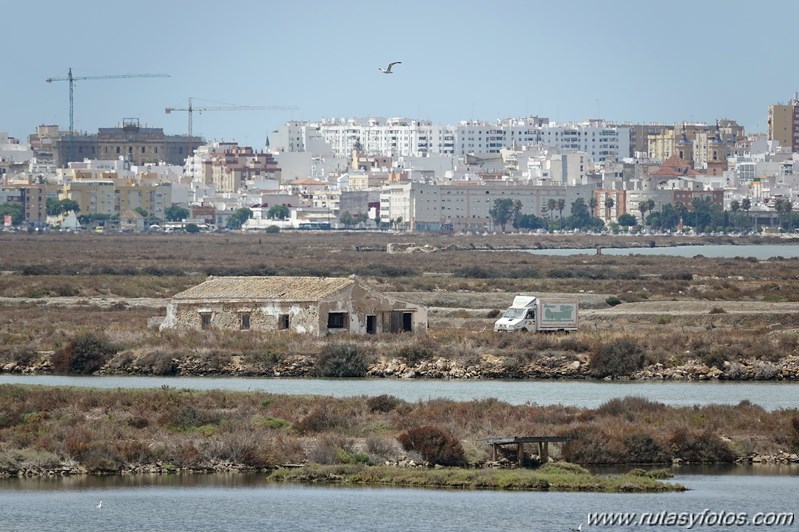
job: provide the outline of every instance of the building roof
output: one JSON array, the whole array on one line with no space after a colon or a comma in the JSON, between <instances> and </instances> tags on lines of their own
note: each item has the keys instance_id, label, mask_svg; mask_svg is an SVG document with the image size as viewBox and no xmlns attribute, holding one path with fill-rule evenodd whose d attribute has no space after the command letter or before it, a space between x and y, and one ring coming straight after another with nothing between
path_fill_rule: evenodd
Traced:
<instances>
[{"instance_id":1,"label":"building roof","mask_svg":"<svg viewBox=\"0 0 799 532\"><path fill-rule=\"evenodd\" d=\"M260 276L230 276L228 277L209 277L206 281L173 296L173 300L262 300L285 301L318 301L356 283L352 278L316 277Z\"/></svg>"},{"instance_id":2,"label":"building roof","mask_svg":"<svg viewBox=\"0 0 799 532\"><path fill-rule=\"evenodd\" d=\"M690 177L704 174L693 169L690 163L680 157L676 153L664 161L663 161L660 168L650 173L651 176L662 177Z\"/></svg>"}]
</instances>

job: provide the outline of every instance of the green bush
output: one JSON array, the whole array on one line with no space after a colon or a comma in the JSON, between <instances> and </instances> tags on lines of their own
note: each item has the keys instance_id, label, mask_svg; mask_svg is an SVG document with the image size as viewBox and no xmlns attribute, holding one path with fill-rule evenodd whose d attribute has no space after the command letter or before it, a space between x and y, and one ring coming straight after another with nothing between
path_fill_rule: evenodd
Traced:
<instances>
[{"instance_id":1,"label":"green bush","mask_svg":"<svg viewBox=\"0 0 799 532\"><path fill-rule=\"evenodd\" d=\"M645 360L643 348L632 339L622 338L603 345L590 356L590 363L593 373L599 377L616 377L629 375L634 372L642 368Z\"/></svg>"},{"instance_id":2,"label":"green bush","mask_svg":"<svg viewBox=\"0 0 799 532\"><path fill-rule=\"evenodd\" d=\"M279 226L273 225L266 227L265 233L270 234L276 234L280 232L280 230Z\"/></svg>"},{"instance_id":3,"label":"green bush","mask_svg":"<svg viewBox=\"0 0 799 532\"><path fill-rule=\"evenodd\" d=\"M614 306L618 305L622 303L622 300L616 296L610 296L605 299L606 304L611 305L609 306Z\"/></svg>"},{"instance_id":4,"label":"green bush","mask_svg":"<svg viewBox=\"0 0 799 532\"><path fill-rule=\"evenodd\" d=\"M64 347L54 352L50 359L55 371L59 373L74 374L92 374L98 370L112 357L117 353L118 349L104 337L90 333L80 335L68 341Z\"/></svg>"},{"instance_id":5,"label":"green bush","mask_svg":"<svg viewBox=\"0 0 799 532\"><path fill-rule=\"evenodd\" d=\"M318 360L314 370L314 374L319 377L365 377L368 367L368 362L365 354L362 349L358 344L350 343L331 343L324 346Z\"/></svg>"},{"instance_id":6,"label":"green bush","mask_svg":"<svg viewBox=\"0 0 799 532\"><path fill-rule=\"evenodd\" d=\"M449 466L461 466L466 463L464 450L460 442L454 438L450 433L438 427L432 426L423 426L411 429L399 436L398 440L405 450L418 452L427 463Z\"/></svg>"}]
</instances>

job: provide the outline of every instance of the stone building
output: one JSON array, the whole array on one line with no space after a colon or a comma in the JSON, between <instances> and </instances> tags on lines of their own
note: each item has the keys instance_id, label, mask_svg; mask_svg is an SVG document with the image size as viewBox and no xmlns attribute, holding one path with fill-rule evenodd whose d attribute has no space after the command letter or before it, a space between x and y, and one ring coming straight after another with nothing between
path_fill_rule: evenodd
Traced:
<instances>
[{"instance_id":1,"label":"stone building","mask_svg":"<svg viewBox=\"0 0 799 532\"><path fill-rule=\"evenodd\" d=\"M424 335L427 330L427 309L421 306L398 301L368 288L355 278L297 277L212 277L202 283L175 295L167 306L167 315L161 325L161 330L171 328L200 330L215 327L235 330L278 331L282 330L318 336L341 333L371 334L385 332L411 332Z\"/></svg>"},{"instance_id":2,"label":"stone building","mask_svg":"<svg viewBox=\"0 0 799 532\"><path fill-rule=\"evenodd\" d=\"M36 157L44 161L50 161L60 168L67 167L68 162L79 162L88 159L100 159L107 160L123 158L133 164L138 166L163 162L174 165L183 165L187 157L206 141L193 135L190 139L187 135L166 135L162 128L141 127L138 118L125 118L120 127L99 128L97 134L62 131L56 126L39 126L36 133L29 136L29 142Z\"/></svg>"}]
</instances>

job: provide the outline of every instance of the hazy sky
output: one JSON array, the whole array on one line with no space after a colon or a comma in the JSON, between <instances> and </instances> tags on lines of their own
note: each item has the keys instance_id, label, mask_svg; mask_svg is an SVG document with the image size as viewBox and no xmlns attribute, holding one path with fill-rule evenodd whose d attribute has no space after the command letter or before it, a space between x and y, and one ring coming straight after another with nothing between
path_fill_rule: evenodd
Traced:
<instances>
[{"instance_id":1,"label":"hazy sky","mask_svg":"<svg viewBox=\"0 0 799 532\"><path fill-rule=\"evenodd\" d=\"M795 39L799 1L672 0L664 3L645 0L491 0L287 0L183 1L177 0L95 1L73 0L2 1L0 31L5 59L0 77L0 130L24 140L40 124L69 125L68 82L45 83L48 77L65 77L70 66L75 77L166 72L170 78L136 78L75 81L74 128L92 133L131 117L175 135L187 132L187 112L165 114L164 107L185 107L192 96L195 107L224 105L297 106L298 111L211 111L194 113L194 133L211 140L227 140L262 148L266 135L288 119L315 120L326 117L367 116L422 118L440 123L537 115L560 121L578 121L599 116L611 121L660 122L736 120L750 131L765 131L768 105L790 100L799 86ZM394 75L380 74L378 67L401 60Z\"/></svg>"}]
</instances>

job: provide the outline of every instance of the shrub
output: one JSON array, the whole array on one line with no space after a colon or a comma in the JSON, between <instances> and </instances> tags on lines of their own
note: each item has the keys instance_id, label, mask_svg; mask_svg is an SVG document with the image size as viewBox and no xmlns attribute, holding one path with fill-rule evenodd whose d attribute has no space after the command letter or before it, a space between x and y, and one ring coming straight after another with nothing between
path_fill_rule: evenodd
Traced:
<instances>
[{"instance_id":1,"label":"shrub","mask_svg":"<svg viewBox=\"0 0 799 532\"><path fill-rule=\"evenodd\" d=\"M605 299L606 304L611 305L609 306L614 306L618 305L622 303L622 300L616 296L610 296Z\"/></svg>"},{"instance_id":2,"label":"shrub","mask_svg":"<svg viewBox=\"0 0 799 532\"><path fill-rule=\"evenodd\" d=\"M77 374L91 374L100 369L111 357L117 353L118 349L105 338L89 333L80 335L70 340L62 349L55 351L51 357L51 362L55 371L60 373Z\"/></svg>"},{"instance_id":3,"label":"shrub","mask_svg":"<svg viewBox=\"0 0 799 532\"><path fill-rule=\"evenodd\" d=\"M684 430L679 430L672 434L670 440L675 457L679 458L686 462L701 463L709 463L713 462L720 463L731 463L735 461L736 457L732 450L719 437L714 434L709 432L705 432L698 434L689 433Z\"/></svg>"},{"instance_id":4,"label":"shrub","mask_svg":"<svg viewBox=\"0 0 799 532\"><path fill-rule=\"evenodd\" d=\"M336 412L324 405L313 410L295 424L295 429L301 434L317 433L334 430L341 427L345 427L349 424L346 416L340 413Z\"/></svg>"},{"instance_id":5,"label":"shrub","mask_svg":"<svg viewBox=\"0 0 799 532\"><path fill-rule=\"evenodd\" d=\"M628 451L627 460L630 463L667 463L671 461L671 455L667 448L649 435L649 434L630 434L623 439Z\"/></svg>"},{"instance_id":6,"label":"shrub","mask_svg":"<svg viewBox=\"0 0 799 532\"><path fill-rule=\"evenodd\" d=\"M486 279L496 277L498 276L493 272L478 266L463 266L465 267L456 268L453 272L453 277Z\"/></svg>"},{"instance_id":7,"label":"shrub","mask_svg":"<svg viewBox=\"0 0 799 532\"><path fill-rule=\"evenodd\" d=\"M425 346L417 344L413 344L411 345L404 345L399 348L395 354L396 357L402 360L407 364L414 366L424 361L432 359L433 352Z\"/></svg>"},{"instance_id":8,"label":"shrub","mask_svg":"<svg viewBox=\"0 0 799 532\"><path fill-rule=\"evenodd\" d=\"M443 429L433 426L423 426L411 429L397 437L404 450L418 452L428 463L449 466L460 466L466 463L464 450L460 442L452 437L452 435Z\"/></svg>"},{"instance_id":9,"label":"shrub","mask_svg":"<svg viewBox=\"0 0 799 532\"><path fill-rule=\"evenodd\" d=\"M716 348L709 352L702 355L702 360L705 365L709 367L715 367L719 369L724 369L724 364L728 359L726 354L722 348Z\"/></svg>"},{"instance_id":10,"label":"shrub","mask_svg":"<svg viewBox=\"0 0 799 532\"><path fill-rule=\"evenodd\" d=\"M622 338L603 345L590 356L590 364L594 374L600 377L605 377L607 376L616 377L628 375L642 368L645 360L643 348L632 339Z\"/></svg>"},{"instance_id":11,"label":"shrub","mask_svg":"<svg viewBox=\"0 0 799 532\"><path fill-rule=\"evenodd\" d=\"M693 274L689 272L685 271L679 272L673 272L665 273L661 274L661 279L666 280L676 280L689 281L693 280Z\"/></svg>"},{"instance_id":12,"label":"shrub","mask_svg":"<svg viewBox=\"0 0 799 532\"><path fill-rule=\"evenodd\" d=\"M280 230L279 226L273 225L266 227L265 233L270 234L276 234L280 232Z\"/></svg>"},{"instance_id":13,"label":"shrub","mask_svg":"<svg viewBox=\"0 0 799 532\"><path fill-rule=\"evenodd\" d=\"M362 349L358 344L350 343L335 343L325 345L317 362L314 372L315 375L321 377L365 377L368 367L368 363L365 355Z\"/></svg>"},{"instance_id":14,"label":"shrub","mask_svg":"<svg viewBox=\"0 0 799 532\"><path fill-rule=\"evenodd\" d=\"M367 399L367 405L371 413L372 412L376 412L387 413L395 409L402 401L394 396L386 394L375 396Z\"/></svg>"}]
</instances>

